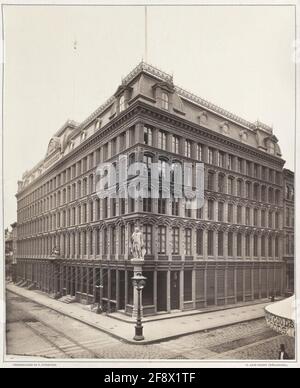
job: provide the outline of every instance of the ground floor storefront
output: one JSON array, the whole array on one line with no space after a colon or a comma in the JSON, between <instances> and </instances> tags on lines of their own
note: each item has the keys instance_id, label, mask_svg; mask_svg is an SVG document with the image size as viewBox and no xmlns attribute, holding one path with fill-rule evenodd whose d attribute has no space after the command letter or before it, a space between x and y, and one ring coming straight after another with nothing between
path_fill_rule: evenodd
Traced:
<instances>
[{"instance_id":1,"label":"ground floor storefront","mask_svg":"<svg viewBox=\"0 0 300 388\"><path fill-rule=\"evenodd\" d=\"M230 304L253 301L270 297L284 295L286 274L284 262L272 261L242 262L238 261L225 262L209 261L173 262L146 262L143 266L143 275L147 278L142 297L143 301L143 315L152 315L165 312L194 310L210 306L225 306ZM134 274L134 267L130 261L62 260L32 259L18 259L17 270L17 284L32 289L38 289L57 298L65 296L73 297L76 301L87 304L99 304L104 311L113 312L118 310L131 316L137 303L136 292L132 285L132 278Z\"/></svg>"}]
</instances>

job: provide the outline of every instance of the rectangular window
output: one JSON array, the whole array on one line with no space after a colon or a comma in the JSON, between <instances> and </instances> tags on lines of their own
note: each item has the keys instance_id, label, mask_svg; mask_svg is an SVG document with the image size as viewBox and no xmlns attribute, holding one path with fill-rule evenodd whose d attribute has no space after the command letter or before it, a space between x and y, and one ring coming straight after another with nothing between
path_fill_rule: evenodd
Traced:
<instances>
[{"instance_id":1,"label":"rectangular window","mask_svg":"<svg viewBox=\"0 0 300 388\"><path fill-rule=\"evenodd\" d=\"M197 255L201 255L202 257L203 253L203 230L199 229L197 231L197 243L196 245Z\"/></svg>"},{"instance_id":2,"label":"rectangular window","mask_svg":"<svg viewBox=\"0 0 300 388\"><path fill-rule=\"evenodd\" d=\"M266 246L265 236L262 236L261 239L261 256L264 257L265 257L266 253L265 244Z\"/></svg>"},{"instance_id":3,"label":"rectangular window","mask_svg":"<svg viewBox=\"0 0 300 388\"><path fill-rule=\"evenodd\" d=\"M250 255L250 236L248 233L245 237L245 253L248 258Z\"/></svg>"},{"instance_id":4,"label":"rectangular window","mask_svg":"<svg viewBox=\"0 0 300 388\"><path fill-rule=\"evenodd\" d=\"M114 255L116 254L116 229L114 226L111 230L111 254Z\"/></svg>"},{"instance_id":5,"label":"rectangular window","mask_svg":"<svg viewBox=\"0 0 300 388\"><path fill-rule=\"evenodd\" d=\"M166 252L166 227L162 226L159 226L158 229L158 254L165 254Z\"/></svg>"},{"instance_id":6,"label":"rectangular window","mask_svg":"<svg viewBox=\"0 0 300 388\"><path fill-rule=\"evenodd\" d=\"M192 301L192 271L190 270L186 271L184 271L184 301Z\"/></svg>"},{"instance_id":7,"label":"rectangular window","mask_svg":"<svg viewBox=\"0 0 300 388\"><path fill-rule=\"evenodd\" d=\"M166 150L167 145L166 141L167 143L167 136L165 132L161 131L159 131L158 138L158 148L163 149L161 150Z\"/></svg>"},{"instance_id":8,"label":"rectangular window","mask_svg":"<svg viewBox=\"0 0 300 388\"><path fill-rule=\"evenodd\" d=\"M214 150L212 148L208 148L208 162L209 164L213 164L214 162Z\"/></svg>"},{"instance_id":9,"label":"rectangular window","mask_svg":"<svg viewBox=\"0 0 300 388\"><path fill-rule=\"evenodd\" d=\"M241 180L237 180L237 196L241 197L242 195L242 182Z\"/></svg>"},{"instance_id":10,"label":"rectangular window","mask_svg":"<svg viewBox=\"0 0 300 388\"><path fill-rule=\"evenodd\" d=\"M120 201L120 205L119 203L120 209L120 214L123 215L125 214L126 210L126 203L125 198L121 198Z\"/></svg>"},{"instance_id":11,"label":"rectangular window","mask_svg":"<svg viewBox=\"0 0 300 388\"><path fill-rule=\"evenodd\" d=\"M166 214L166 199L164 198L159 198L158 201L158 213L161 214Z\"/></svg>"},{"instance_id":12,"label":"rectangular window","mask_svg":"<svg viewBox=\"0 0 300 388\"><path fill-rule=\"evenodd\" d=\"M179 254L179 228L173 228L172 231L172 254L177 255Z\"/></svg>"},{"instance_id":13,"label":"rectangular window","mask_svg":"<svg viewBox=\"0 0 300 388\"><path fill-rule=\"evenodd\" d=\"M264 227L266 226L266 214L265 210L261 210L261 226Z\"/></svg>"},{"instance_id":14,"label":"rectangular window","mask_svg":"<svg viewBox=\"0 0 300 388\"><path fill-rule=\"evenodd\" d=\"M191 229L186 229L185 232L185 255L190 256L191 256L192 245L191 243L192 233Z\"/></svg>"},{"instance_id":15,"label":"rectangular window","mask_svg":"<svg viewBox=\"0 0 300 388\"><path fill-rule=\"evenodd\" d=\"M167 93L163 92L162 95L162 108L166 110L170 109L169 108L169 97Z\"/></svg>"},{"instance_id":16,"label":"rectangular window","mask_svg":"<svg viewBox=\"0 0 300 388\"><path fill-rule=\"evenodd\" d=\"M213 191L214 191L215 181L214 183L215 178L215 174L213 172L209 171L208 174L208 180L207 182L208 190Z\"/></svg>"},{"instance_id":17,"label":"rectangular window","mask_svg":"<svg viewBox=\"0 0 300 388\"><path fill-rule=\"evenodd\" d=\"M234 195L234 179L230 177L228 179L228 194L230 195Z\"/></svg>"},{"instance_id":18,"label":"rectangular window","mask_svg":"<svg viewBox=\"0 0 300 388\"><path fill-rule=\"evenodd\" d=\"M214 232L212 230L208 230L207 235L207 240L208 238L207 245L207 252L208 256L213 256L214 254Z\"/></svg>"},{"instance_id":19,"label":"rectangular window","mask_svg":"<svg viewBox=\"0 0 300 388\"><path fill-rule=\"evenodd\" d=\"M173 198L172 201L172 215L177 216L179 216L179 199L177 198Z\"/></svg>"},{"instance_id":20,"label":"rectangular window","mask_svg":"<svg viewBox=\"0 0 300 388\"><path fill-rule=\"evenodd\" d=\"M150 225L144 225L143 229L144 237L144 241L146 253L147 255L151 255L152 253L152 226Z\"/></svg>"},{"instance_id":21,"label":"rectangular window","mask_svg":"<svg viewBox=\"0 0 300 388\"><path fill-rule=\"evenodd\" d=\"M237 208L237 223L240 224L242 223L242 206L238 205Z\"/></svg>"},{"instance_id":22,"label":"rectangular window","mask_svg":"<svg viewBox=\"0 0 300 388\"><path fill-rule=\"evenodd\" d=\"M108 234L107 229L104 229L103 232L103 253L104 255L108 254Z\"/></svg>"},{"instance_id":23,"label":"rectangular window","mask_svg":"<svg viewBox=\"0 0 300 388\"><path fill-rule=\"evenodd\" d=\"M150 196L148 197L150 198L144 198L143 201L143 211L146 212L152 212L152 200Z\"/></svg>"},{"instance_id":24,"label":"rectangular window","mask_svg":"<svg viewBox=\"0 0 300 388\"><path fill-rule=\"evenodd\" d=\"M254 235L253 240L253 253L256 258L258 255L258 239L257 235Z\"/></svg>"},{"instance_id":25,"label":"rectangular window","mask_svg":"<svg viewBox=\"0 0 300 388\"><path fill-rule=\"evenodd\" d=\"M172 151L173 153L177 153L178 155L179 151L179 138L177 136L173 136L172 141Z\"/></svg>"},{"instance_id":26,"label":"rectangular window","mask_svg":"<svg viewBox=\"0 0 300 388\"><path fill-rule=\"evenodd\" d=\"M228 223L232 223L233 221L233 204L229 203L228 206Z\"/></svg>"},{"instance_id":27,"label":"rectangular window","mask_svg":"<svg viewBox=\"0 0 300 388\"><path fill-rule=\"evenodd\" d=\"M253 220L254 226L258 226L258 209L254 209L253 212Z\"/></svg>"},{"instance_id":28,"label":"rectangular window","mask_svg":"<svg viewBox=\"0 0 300 388\"><path fill-rule=\"evenodd\" d=\"M188 140L186 140L185 143L185 156L189 158L191 157L191 142Z\"/></svg>"},{"instance_id":29,"label":"rectangular window","mask_svg":"<svg viewBox=\"0 0 300 388\"><path fill-rule=\"evenodd\" d=\"M202 161L203 159L203 151L202 146L201 144L197 144L197 159L198 161Z\"/></svg>"},{"instance_id":30,"label":"rectangular window","mask_svg":"<svg viewBox=\"0 0 300 388\"><path fill-rule=\"evenodd\" d=\"M233 256L233 234L232 232L228 232L228 256L231 257Z\"/></svg>"},{"instance_id":31,"label":"rectangular window","mask_svg":"<svg viewBox=\"0 0 300 388\"><path fill-rule=\"evenodd\" d=\"M238 233L237 236L237 256L240 257L242 256L242 237L241 233Z\"/></svg>"},{"instance_id":32,"label":"rectangular window","mask_svg":"<svg viewBox=\"0 0 300 388\"><path fill-rule=\"evenodd\" d=\"M116 153L117 151L116 143L117 145L117 140L118 139L114 138L111 143L111 152L113 157Z\"/></svg>"},{"instance_id":33,"label":"rectangular window","mask_svg":"<svg viewBox=\"0 0 300 388\"><path fill-rule=\"evenodd\" d=\"M120 254L123 255L125 254L125 240L126 236L125 235L126 231L125 226L121 226L120 235L121 239L120 244Z\"/></svg>"},{"instance_id":34,"label":"rectangular window","mask_svg":"<svg viewBox=\"0 0 300 388\"><path fill-rule=\"evenodd\" d=\"M224 237L223 232L218 232L218 256L223 256L223 249Z\"/></svg>"},{"instance_id":35,"label":"rectangular window","mask_svg":"<svg viewBox=\"0 0 300 388\"><path fill-rule=\"evenodd\" d=\"M242 162L243 162L241 158L238 158L237 161L237 169L239 173L243 173Z\"/></svg>"},{"instance_id":36,"label":"rectangular window","mask_svg":"<svg viewBox=\"0 0 300 388\"><path fill-rule=\"evenodd\" d=\"M218 202L218 221L219 221L223 222L224 206L223 202Z\"/></svg>"},{"instance_id":37,"label":"rectangular window","mask_svg":"<svg viewBox=\"0 0 300 388\"><path fill-rule=\"evenodd\" d=\"M246 175L251 176L251 162L250 161L246 161Z\"/></svg>"},{"instance_id":38,"label":"rectangular window","mask_svg":"<svg viewBox=\"0 0 300 388\"><path fill-rule=\"evenodd\" d=\"M218 154L218 166L222 168L225 168L225 153L221 151L219 151Z\"/></svg>"},{"instance_id":39,"label":"rectangular window","mask_svg":"<svg viewBox=\"0 0 300 388\"><path fill-rule=\"evenodd\" d=\"M250 225L250 208L247 207L246 210L246 225Z\"/></svg>"},{"instance_id":40,"label":"rectangular window","mask_svg":"<svg viewBox=\"0 0 300 388\"><path fill-rule=\"evenodd\" d=\"M144 144L151 146L153 145L153 127L149 126L150 125L145 125L144 128Z\"/></svg>"},{"instance_id":41,"label":"rectangular window","mask_svg":"<svg viewBox=\"0 0 300 388\"><path fill-rule=\"evenodd\" d=\"M227 164L227 169L232 170L233 170L233 155L228 155Z\"/></svg>"},{"instance_id":42,"label":"rectangular window","mask_svg":"<svg viewBox=\"0 0 300 388\"><path fill-rule=\"evenodd\" d=\"M214 201L212 200L208 200L208 218L209 220L213 220L214 218Z\"/></svg>"}]
</instances>

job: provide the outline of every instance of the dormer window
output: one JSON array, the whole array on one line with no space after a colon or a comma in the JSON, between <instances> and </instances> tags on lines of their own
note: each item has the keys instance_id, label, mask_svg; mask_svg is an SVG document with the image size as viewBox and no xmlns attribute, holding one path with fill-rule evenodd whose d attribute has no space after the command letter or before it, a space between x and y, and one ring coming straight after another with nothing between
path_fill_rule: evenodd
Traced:
<instances>
[{"instance_id":1,"label":"dormer window","mask_svg":"<svg viewBox=\"0 0 300 388\"><path fill-rule=\"evenodd\" d=\"M84 141L86 138L86 134L87 136L86 131L83 131L81 134L81 141Z\"/></svg>"},{"instance_id":2,"label":"dormer window","mask_svg":"<svg viewBox=\"0 0 300 388\"><path fill-rule=\"evenodd\" d=\"M275 145L271 140L269 143L269 153L273 155L275 154Z\"/></svg>"},{"instance_id":3,"label":"dormer window","mask_svg":"<svg viewBox=\"0 0 300 388\"><path fill-rule=\"evenodd\" d=\"M169 108L169 97L167 93L163 92L162 95L162 108L166 110L170 109Z\"/></svg>"},{"instance_id":4,"label":"dormer window","mask_svg":"<svg viewBox=\"0 0 300 388\"><path fill-rule=\"evenodd\" d=\"M95 131L99 130L100 129L102 124L102 121L99 117L95 122Z\"/></svg>"},{"instance_id":5,"label":"dormer window","mask_svg":"<svg viewBox=\"0 0 300 388\"><path fill-rule=\"evenodd\" d=\"M119 100L119 111L120 113L125 110L125 100L124 95L122 95Z\"/></svg>"}]
</instances>

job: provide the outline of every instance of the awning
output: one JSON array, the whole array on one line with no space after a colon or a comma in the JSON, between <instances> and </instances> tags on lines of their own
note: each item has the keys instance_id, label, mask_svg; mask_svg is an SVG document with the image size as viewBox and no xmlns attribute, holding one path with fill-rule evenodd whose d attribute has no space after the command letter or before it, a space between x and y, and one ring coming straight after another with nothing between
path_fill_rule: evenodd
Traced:
<instances>
[{"instance_id":1,"label":"awning","mask_svg":"<svg viewBox=\"0 0 300 388\"><path fill-rule=\"evenodd\" d=\"M296 307L295 294L293 296L277 302L275 302L265 307L265 316L267 325L275 331L281 334L293 337L295 336L295 317Z\"/></svg>"}]
</instances>

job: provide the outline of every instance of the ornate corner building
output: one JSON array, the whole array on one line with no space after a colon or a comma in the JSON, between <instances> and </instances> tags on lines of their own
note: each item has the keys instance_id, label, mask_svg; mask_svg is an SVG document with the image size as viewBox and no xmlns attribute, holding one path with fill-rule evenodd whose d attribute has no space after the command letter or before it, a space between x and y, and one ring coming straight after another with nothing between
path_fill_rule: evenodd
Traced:
<instances>
[{"instance_id":1,"label":"ornate corner building","mask_svg":"<svg viewBox=\"0 0 300 388\"><path fill-rule=\"evenodd\" d=\"M17 280L19 285L36 288L57 297L66 295L83 303L100 303L108 312L121 311L131 315L134 307L134 291L132 286L133 266L130 260L130 237L137 224L143 229L146 253L143 273L147 278L143 296L144 316L164 312L181 311L246 302L282 295L292 288L293 260L291 251L286 249L286 242L293 234L293 220L285 221L293 212L292 200L286 196L287 186L293 186L293 174L283 168L284 164L278 142L271 128L259 122L251 123L174 85L172 76L142 62L124 79L114 95L80 124L69 120L50 140L45 158L30 171L25 173L18 185L18 233ZM203 162L205 167L205 204L200 210L189 210L182 198L134 199L99 198L96 193L97 178L96 169L100 162L118 163L120 155L127 155L129 162L159 163L162 172L166 164ZM54 249L59 249L59 258L50 256Z\"/></svg>"}]
</instances>

